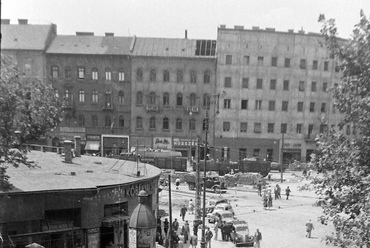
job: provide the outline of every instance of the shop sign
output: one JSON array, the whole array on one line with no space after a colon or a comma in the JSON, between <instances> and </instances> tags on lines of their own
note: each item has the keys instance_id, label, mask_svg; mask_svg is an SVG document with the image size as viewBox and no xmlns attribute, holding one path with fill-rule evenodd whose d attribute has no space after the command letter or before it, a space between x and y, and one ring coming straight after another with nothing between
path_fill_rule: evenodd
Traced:
<instances>
[{"instance_id":1,"label":"shop sign","mask_svg":"<svg viewBox=\"0 0 370 248\"><path fill-rule=\"evenodd\" d=\"M124 193L125 197L130 197L137 196L138 194L141 190L145 190L147 193L151 193L156 187L157 184L157 180L152 180L152 181L147 183L141 184L135 184L131 185L124 189Z\"/></svg>"},{"instance_id":2,"label":"shop sign","mask_svg":"<svg viewBox=\"0 0 370 248\"><path fill-rule=\"evenodd\" d=\"M193 147L197 146L197 140L195 139L187 139L175 138L174 137L173 142L174 147L180 147L178 148L184 147L188 147L192 146Z\"/></svg>"},{"instance_id":3,"label":"shop sign","mask_svg":"<svg viewBox=\"0 0 370 248\"><path fill-rule=\"evenodd\" d=\"M100 141L101 137L102 136L98 135L86 134L86 139L90 141Z\"/></svg>"},{"instance_id":4,"label":"shop sign","mask_svg":"<svg viewBox=\"0 0 370 248\"><path fill-rule=\"evenodd\" d=\"M153 137L153 148L158 149L164 149L168 150L172 149L172 145L171 138L169 137Z\"/></svg>"},{"instance_id":5,"label":"shop sign","mask_svg":"<svg viewBox=\"0 0 370 248\"><path fill-rule=\"evenodd\" d=\"M284 148L301 148L302 144L300 143L285 143L284 141Z\"/></svg>"}]
</instances>

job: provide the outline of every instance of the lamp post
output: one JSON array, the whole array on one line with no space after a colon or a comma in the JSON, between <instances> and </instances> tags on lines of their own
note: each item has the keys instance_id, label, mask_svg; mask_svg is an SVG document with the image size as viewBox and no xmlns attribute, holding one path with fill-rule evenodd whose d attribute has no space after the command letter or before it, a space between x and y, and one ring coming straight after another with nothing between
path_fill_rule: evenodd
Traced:
<instances>
[{"instance_id":1,"label":"lamp post","mask_svg":"<svg viewBox=\"0 0 370 248\"><path fill-rule=\"evenodd\" d=\"M204 169L203 188L203 208L202 213L203 211L202 218L202 231L201 248L206 248L205 231L206 225L205 227L205 223L206 207L205 209L206 201L206 167L207 149L207 144L208 122L208 110L206 110L205 117L205 124L204 122L205 128L205 135L204 154Z\"/></svg>"},{"instance_id":2,"label":"lamp post","mask_svg":"<svg viewBox=\"0 0 370 248\"><path fill-rule=\"evenodd\" d=\"M280 167L281 166L280 170L281 174L281 183L283 183L283 158L284 142L284 132L282 132L281 135L282 135L280 141L281 144L279 145L281 146L280 153L280 165L281 163Z\"/></svg>"},{"instance_id":3,"label":"lamp post","mask_svg":"<svg viewBox=\"0 0 370 248\"><path fill-rule=\"evenodd\" d=\"M190 150L189 154L191 155L189 155L190 167L192 164L192 132L190 129ZM190 119L192 115L192 111L190 111L189 113Z\"/></svg>"}]
</instances>

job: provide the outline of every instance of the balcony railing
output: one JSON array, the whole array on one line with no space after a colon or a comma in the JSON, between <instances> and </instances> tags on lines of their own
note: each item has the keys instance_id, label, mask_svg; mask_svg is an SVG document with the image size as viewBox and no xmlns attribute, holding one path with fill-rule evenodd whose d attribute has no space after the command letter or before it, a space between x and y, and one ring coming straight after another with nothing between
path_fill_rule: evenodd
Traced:
<instances>
[{"instance_id":1,"label":"balcony railing","mask_svg":"<svg viewBox=\"0 0 370 248\"><path fill-rule=\"evenodd\" d=\"M148 105L147 104L146 109L148 112L153 111L154 112L158 112L158 105Z\"/></svg>"},{"instance_id":2,"label":"balcony railing","mask_svg":"<svg viewBox=\"0 0 370 248\"><path fill-rule=\"evenodd\" d=\"M104 103L102 107L103 111L104 110L110 111L113 110L113 104L111 103Z\"/></svg>"}]
</instances>

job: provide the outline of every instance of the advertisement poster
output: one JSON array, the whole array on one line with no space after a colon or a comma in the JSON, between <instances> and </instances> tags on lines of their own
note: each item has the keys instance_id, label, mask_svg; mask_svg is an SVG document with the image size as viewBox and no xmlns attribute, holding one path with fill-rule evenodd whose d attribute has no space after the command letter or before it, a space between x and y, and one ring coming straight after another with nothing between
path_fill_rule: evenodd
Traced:
<instances>
[{"instance_id":1,"label":"advertisement poster","mask_svg":"<svg viewBox=\"0 0 370 248\"><path fill-rule=\"evenodd\" d=\"M156 149L171 150L172 148L172 141L170 137L153 137L153 148Z\"/></svg>"},{"instance_id":2,"label":"advertisement poster","mask_svg":"<svg viewBox=\"0 0 370 248\"><path fill-rule=\"evenodd\" d=\"M129 232L129 248L136 248L137 246L137 236L136 231L135 229L131 229L130 227Z\"/></svg>"}]
</instances>

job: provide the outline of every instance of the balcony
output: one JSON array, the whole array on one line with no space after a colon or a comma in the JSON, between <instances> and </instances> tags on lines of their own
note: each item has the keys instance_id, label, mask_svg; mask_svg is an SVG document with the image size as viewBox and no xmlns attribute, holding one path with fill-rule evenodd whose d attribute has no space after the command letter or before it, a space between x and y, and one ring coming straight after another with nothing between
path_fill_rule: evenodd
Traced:
<instances>
[{"instance_id":1,"label":"balcony","mask_svg":"<svg viewBox=\"0 0 370 248\"><path fill-rule=\"evenodd\" d=\"M191 112L194 113L198 113L199 111L199 107L194 106L190 106L186 108L186 110L189 114Z\"/></svg>"},{"instance_id":2,"label":"balcony","mask_svg":"<svg viewBox=\"0 0 370 248\"><path fill-rule=\"evenodd\" d=\"M63 100L62 108L65 110L70 110L74 109L74 103L73 99L67 99Z\"/></svg>"},{"instance_id":3,"label":"balcony","mask_svg":"<svg viewBox=\"0 0 370 248\"><path fill-rule=\"evenodd\" d=\"M146 108L147 112L152 112L150 111L157 112L158 112L158 105L147 105Z\"/></svg>"},{"instance_id":4,"label":"balcony","mask_svg":"<svg viewBox=\"0 0 370 248\"><path fill-rule=\"evenodd\" d=\"M113 111L113 104L111 103L104 103L102 107L102 110L107 111Z\"/></svg>"}]
</instances>

